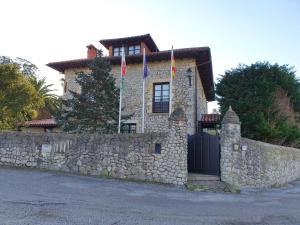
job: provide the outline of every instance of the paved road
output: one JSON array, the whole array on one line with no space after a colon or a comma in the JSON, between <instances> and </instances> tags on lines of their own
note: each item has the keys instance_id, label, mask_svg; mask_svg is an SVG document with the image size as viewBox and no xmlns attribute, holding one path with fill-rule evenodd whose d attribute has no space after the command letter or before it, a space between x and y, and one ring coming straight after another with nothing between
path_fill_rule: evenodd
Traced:
<instances>
[{"instance_id":1,"label":"paved road","mask_svg":"<svg viewBox=\"0 0 300 225\"><path fill-rule=\"evenodd\" d=\"M263 192L250 192L238 194L223 194L191 192L179 188L150 184L142 184L113 180L71 175L50 173L28 170L0 169L0 225L31 225L35 224L48 225L98 225L103 224L108 225L163 224L177 225L202 224L248 225L275 224L300 224L300 181L286 188Z\"/></svg>"}]
</instances>

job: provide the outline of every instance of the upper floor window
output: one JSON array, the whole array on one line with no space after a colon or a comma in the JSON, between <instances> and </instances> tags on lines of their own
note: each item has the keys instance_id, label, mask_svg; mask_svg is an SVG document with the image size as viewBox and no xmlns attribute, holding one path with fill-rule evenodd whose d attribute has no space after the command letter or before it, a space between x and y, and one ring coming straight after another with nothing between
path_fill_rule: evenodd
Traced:
<instances>
[{"instance_id":1,"label":"upper floor window","mask_svg":"<svg viewBox=\"0 0 300 225\"><path fill-rule=\"evenodd\" d=\"M166 83L154 83L153 86L153 113L168 113L169 111L170 86L168 82Z\"/></svg>"},{"instance_id":2,"label":"upper floor window","mask_svg":"<svg viewBox=\"0 0 300 225\"><path fill-rule=\"evenodd\" d=\"M128 46L128 55L135 55L140 54L140 45L132 45Z\"/></svg>"},{"instance_id":3,"label":"upper floor window","mask_svg":"<svg viewBox=\"0 0 300 225\"><path fill-rule=\"evenodd\" d=\"M114 48L113 49L113 56L122 56L122 49L124 48L120 47L116 47Z\"/></svg>"}]
</instances>

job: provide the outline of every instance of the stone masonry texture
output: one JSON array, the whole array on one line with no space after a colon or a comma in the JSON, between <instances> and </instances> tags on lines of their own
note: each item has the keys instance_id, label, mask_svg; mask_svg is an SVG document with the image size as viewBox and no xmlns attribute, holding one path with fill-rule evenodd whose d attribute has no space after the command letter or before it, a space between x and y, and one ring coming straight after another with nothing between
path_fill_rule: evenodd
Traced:
<instances>
[{"instance_id":1,"label":"stone masonry texture","mask_svg":"<svg viewBox=\"0 0 300 225\"><path fill-rule=\"evenodd\" d=\"M183 108L187 118L187 132L193 135L196 131L197 123L200 119L202 114L207 113L207 102L198 70L197 69L195 59L184 59L180 60L176 60L176 66L177 70L175 79L173 81L173 87L172 91L173 95L173 109L179 106ZM152 113L153 89L153 83L168 82L170 81L170 61L161 61L159 62L149 62L148 65L149 71L145 86L145 132L160 132L168 130L168 123L169 113ZM142 64L128 64L126 68L126 75L124 81L124 88L122 102L124 109L122 113L123 116L131 115L131 118L125 122L132 123L136 123L137 127L137 132L141 132L142 104L142 87L143 75ZM69 69L64 72L67 85L67 89L77 92L80 92L80 86L75 82L76 74L81 71L89 72L87 68L79 68L77 69ZM120 66L114 64L111 71L116 80L116 86L119 87L120 75ZM189 85L189 79L187 75L187 71L190 67L191 71L191 88ZM64 94L65 99L71 97L70 92L68 91Z\"/></svg>"},{"instance_id":2,"label":"stone masonry texture","mask_svg":"<svg viewBox=\"0 0 300 225\"><path fill-rule=\"evenodd\" d=\"M221 145L221 180L241 188L260 188L280 186L300 178L300 149L291 148L282 146L274 145L241 137L241 125L238 117L232 109L229 109L223 118L220 143Z\"/></svg>"},{"instance_id":3,"label":"stone masonry texture","mask_svg":"<svg viewBox=\"0 0 300 225\"><path fill-rule=\"evenodd\" d=\"M176 110L176 114L171 116L168 121L168 128L167 132L141 134L109 134L105 135L91 134L44 133L16 132L0 132L0 166L10 166L36 168L92 175L109 176L119 178L127 178L136 179L181 185L186 183L187 179L187 121L185 116L183 110ZM160 154L155 152L155 147L160 143L161 149Z\"/></svg>"}]
</instances>

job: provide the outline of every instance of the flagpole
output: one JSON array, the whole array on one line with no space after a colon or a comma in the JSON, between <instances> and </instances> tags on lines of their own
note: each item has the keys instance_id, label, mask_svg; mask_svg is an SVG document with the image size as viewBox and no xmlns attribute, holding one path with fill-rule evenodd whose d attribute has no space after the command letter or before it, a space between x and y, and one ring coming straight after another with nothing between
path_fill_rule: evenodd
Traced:
<instances>
[{"instance_id":1,"label":"flagpole","mask_svg":"<svg viewBox=\"0 0 300 225\"><path fill-rule=\"evenodd\" d=\"M123 76L122 71L124 52L124 48L123 46L122 51L121 63L120 76L120 94L119 98L120 96L119 101L119 114L118 129L118 133L120 133L121 129L121 116L122 104L122 100L123 84Z\"/></svg>"},{"instance_id":2,"label":"flagpole","mask_svg":"<svg viewBox=\"0 0 300 225\"><path fill-rule=\"evenodd\" d=\"M145 74L144 76L145 70L144 72L145 68L145 47L143 50L143 87L142 102L142 133L144 133L144 123L145 117L144 119L145 109L145 76L144 78Z\"/></svg>"},{"instance_id":3,"label":"flagpole","mask_svg":"<svg viewBox=\"0 0 300 225\"><path fill-rule=\"evenodd\" d=\"M121 117L122 101L122 97L123 81L122 75L121 73L120 82L120 91L119 106L119 114L118 129L118 133L120 133L121 127Z\"/></svg>"},{"instance_id":4,"label":"flagpole","mask_svg":"<svg viewBox=\"0 0 300 225\"><path fill-rule=\"evenodd\" d=\"M172 70L173 54L173 47L172 45L171 54L171 59L170 74L170 95L169 110L169 116L171 115L172 107L172 81L173 79L172 74Z\"/></svg>"}]
</instances>

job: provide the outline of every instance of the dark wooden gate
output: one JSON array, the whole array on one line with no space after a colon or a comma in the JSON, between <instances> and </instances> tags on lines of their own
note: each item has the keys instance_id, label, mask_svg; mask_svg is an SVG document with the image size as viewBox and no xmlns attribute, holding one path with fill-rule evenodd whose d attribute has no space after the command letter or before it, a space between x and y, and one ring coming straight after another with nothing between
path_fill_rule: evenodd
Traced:
<instances>
[{"instance_id":1,"label":"dark wooden gate","mask_svg":"<svg viewBox=\"0 0 300 225\"><path fill-rule=\"evenodd\" d=\"M188 136L188 171L192 173L199 173L213 175L220 175L220 151L219 136L215 135L211 135L206 133L199 133Z\"/></svg>"}]
</instances>

